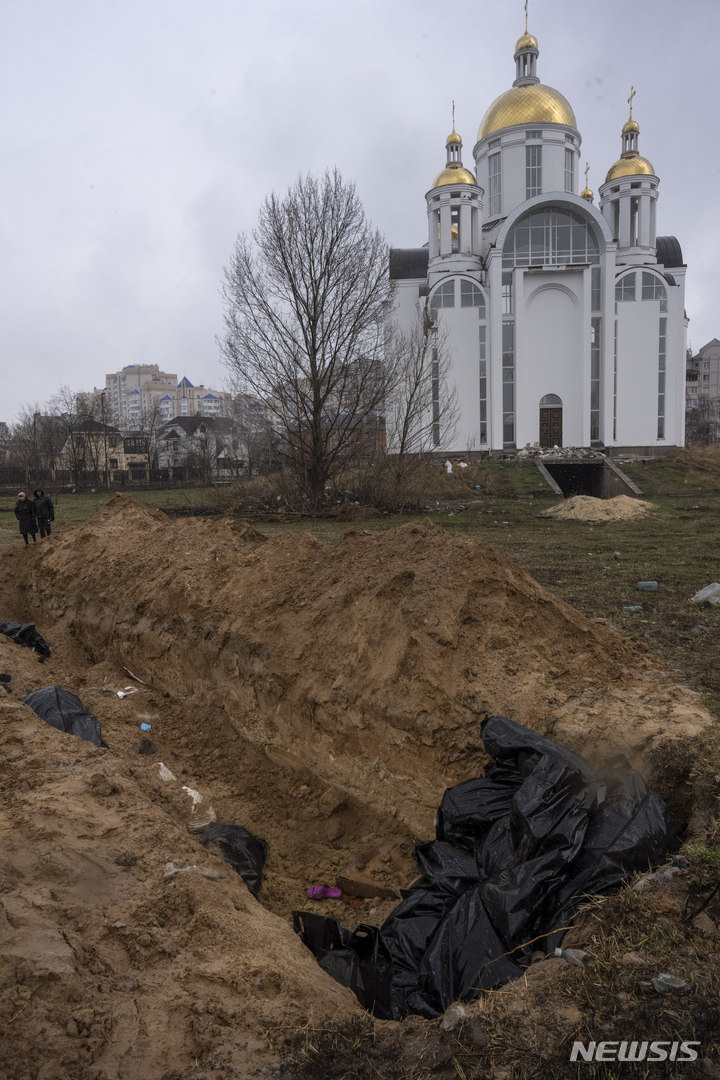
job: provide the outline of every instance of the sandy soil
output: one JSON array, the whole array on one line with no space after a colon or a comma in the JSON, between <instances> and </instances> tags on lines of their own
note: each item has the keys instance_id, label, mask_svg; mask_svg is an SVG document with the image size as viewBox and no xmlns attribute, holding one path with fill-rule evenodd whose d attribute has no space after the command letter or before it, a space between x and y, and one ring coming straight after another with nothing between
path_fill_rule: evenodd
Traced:
<instances>
[{"instance_id":1,"label":"sandy soil","mask_svg":"<svg viewBox=\"0 0 720 1080\"><path fill-rule=\"evenodd\" d=\"M268 540L247 525L196 519L175 521L119 495L89 522L30 548L0 555L3 620L34 621L54 652L46 662L0 635L0 670L12 675L0 699L2 818L1 1014L8 1080L169 1080L173 1078L280 1076L283 1033L359 1015L354 997L323 974L291 930L291 911L308 907L306 886L331 881L361 853L384 839L397 839L405 858L387 868L385 883L398 890L416 876L410 857L414 840L432 837L435 809L446 786L478 773L485 761L477 728L486 713L505 714L599 761L622 751L648 775L652 752L699 731L710 721L697 695L673 683L662 670L606 625L585 619L490 546L450 535L428 521L373 535L354 528L332 547L301 534ZM242 825L266 840L270 848L260 900L187 829L193 807L183 785L199 790L222 822ZM28 691L51 683L73 691L101 722L106 750L48 728L21 702ZM357 908L328 900L312 906L349 924L382 921L393 901L364 900ZM162 877L168 862L215 868L225 876L211 879L195 873ZM149 723L157 754L139 755L140 723ZM159 761L178 778L161 780Z\"/></svg>"},{"instance_id":2,"label":"sandy soil","mask_svg":"<svg viewBox=\"0 0 720 1080\"><path fill-rule=\"evenodd\" d=\"M644 516L654 509L653 503L621 495L606 500L583 495L579 495L566 499L538 516L566 520L588 521L594 523L626 521L633 520Z\"/></svg>"}]
</instances>

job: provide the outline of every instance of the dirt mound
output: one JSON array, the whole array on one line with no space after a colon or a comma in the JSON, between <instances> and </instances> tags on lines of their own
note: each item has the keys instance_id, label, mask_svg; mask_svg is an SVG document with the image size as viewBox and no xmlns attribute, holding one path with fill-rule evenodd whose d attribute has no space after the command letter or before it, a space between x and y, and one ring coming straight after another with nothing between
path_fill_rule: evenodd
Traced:
<instances>
[{"instance_id":1,"label":"dirt mound","mask_svg":"<svg viewBox=\"0 0 720 1080\"><path fill-rule=\"evenodd\" d=\"M624 750L638 766L655 746L700 731L709 720L696 695L676 685L638 649L560 601L492 547L448 534L429 521L375 534L350 529L336 546L289 533L269 540L248 526L197 519L175 521L120 495L88 522L32 550L9 550L0 559L4 618L34 622L54 652L43 665L34 653L0 637L0 669L11 674L2 713L6 909L0 932L12 960L4 984L2 1015L17 1078L161 1078L276 1075L266 1030L357 1012L353 997L321 973L290 930L290 911L308 906L306 886L333 880L358 854L382 839L396 840L408 858L392 885L407 884L415 872L409 860L413 840L432 836L435 810L445 786L478 773L485 761L478 726L485 712L506 714L598 761ZM260 902L186 830L191 808L182 784L200 790L224 823L241 824L270 844ZM109 749L99 749L51 729L21 703L27 692L50 683L72 691L99 720ZM344 922L380 922L394 901L364 900L358 910L328 900L313 907ZM227 870L226 878L162 874L168 861ZM140 723L149 724L157 755L139 755ZM175 773L178 781L161 781L159 760ZM190 1067L200 1057L207 1072Z\"/></svg>"},{"instance_id":2,"label":"dirt mound","mask_svg":"<svg viewBox=\"0 0 720 1080\"><path fill-rule=\"evenodd\" d=\"M629 521L644 516L654 508L652 503L623 495L616 496L610 499L601 499L582 495L578 495L567 499L539 515L539 516L565 520L574 520L598 523L610 521Z\"/></svg>"}]
</instances>

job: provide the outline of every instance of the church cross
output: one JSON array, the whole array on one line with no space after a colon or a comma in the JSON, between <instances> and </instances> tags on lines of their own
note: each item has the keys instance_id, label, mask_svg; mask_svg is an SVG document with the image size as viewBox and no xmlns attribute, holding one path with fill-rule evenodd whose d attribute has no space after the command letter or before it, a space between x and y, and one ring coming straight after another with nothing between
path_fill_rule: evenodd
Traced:
<instances>
[{"instance_id":1,"label":"church cross","mask_svg":"<svg viewBox=\"0 0 720 1080\"><path fill-rule=\"evenodd\" d=\"M636 90L635 90L634 86L631 86L631 90L629 98L627 100L629 104L630 108L630 119L632 119L632 111L633 99L636 94Z\"/></svg>"}]
</instances>

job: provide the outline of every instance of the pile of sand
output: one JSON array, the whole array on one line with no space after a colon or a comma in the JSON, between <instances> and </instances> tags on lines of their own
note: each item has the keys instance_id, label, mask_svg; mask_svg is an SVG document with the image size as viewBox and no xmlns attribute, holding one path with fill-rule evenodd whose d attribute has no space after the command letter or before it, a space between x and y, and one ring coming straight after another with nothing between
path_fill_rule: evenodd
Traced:
<instances>
[{"instance_id":1,"label":"pile of sand","mask_svg":"<svg viewBox=\"0 0 720 1080\"><path fill-rule=\"evenodd\" d=\"M655 508L651 503L624 495L620 495L609 499L601 499L582 495L578 495L567 499L538 516L566 520L586 521L594 523L628 521L642 517Z\"/></svg>"},{"instance_id":2,"label":"pile of sand","mask_svg":"<svg viewBox=\"0 0 720 1080\"><path fill-rule=\"evenodd\" d=\"M0 636L0 668L13 676L2 704L4 904L0 933L6 964L0 1020L6 1033L8 1078L120 1080L212 1076L275 1077L281 1029L357 1011L353 997L322 973L291 931L290 912L308 906L306 886L329 881L372 843L390 837L406 845L432 836L434 813L445 786L477 774L485 761L478 727L485 712L506 714L598 761L624 750L636 764L660 741L696 734L709 721L700 701L604 624L587 620L494 549L425 522L375 534L351 529L336 546L290 533L268 540L247 525L195 519L176 521L119 495L90 521L35 549L7 551L0 559L3 619L34 621L54 651L47 662ZM222 822L242 825L269 842L264 883L257 902L234 873L213 881L191 873L163 879L165 863L219 865L186 830L190 809L182 784L202 791ZM99 718L108 750L99 749L45 726L21 701L27 692L49 683L69 688ZM315 909L350 922L379 923L393 901L364 901L358 910L327 901ZM158 754L139 755L140 723L149 723ZM160 759L178 776L175 783L160 780ZM409 861L393 885L407 885L414 872ZM209 1072L192 1071L197 1057ZM117 697L128 684L137 692Z\"/></svg>"}]
</instances>

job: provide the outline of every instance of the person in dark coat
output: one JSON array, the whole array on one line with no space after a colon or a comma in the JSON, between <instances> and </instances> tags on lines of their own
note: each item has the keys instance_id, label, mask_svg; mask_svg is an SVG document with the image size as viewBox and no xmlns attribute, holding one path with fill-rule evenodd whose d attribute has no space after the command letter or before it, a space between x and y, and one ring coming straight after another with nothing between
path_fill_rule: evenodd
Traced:
<instances>
[{"instance_id":1,"label":"person in dark coat","mask_svg":"<svg viewBox=\"0 0 720 1080\"><path fill-rule=\"evenodd\" d=\"M20 532L24 539L25 545L29 543L28 536L32 535L33 543L36 542L37 525L33 501L28 500L25 493L21 491L18 495L18 500L14 509L15 516L18 519Z\"/></svg>"},{"instance_id":2,"label":"person in dark coat","mask_svg":"<svg viewBox=\"0 0 720 1080\"><path fill-rule=\"evenodd\" d=\"M54 506L49 496L45 495L43 490L38 488L34 492L33 504L41 539L46 535L51 536L51 522L54 521Z\"/></svg>"}]
</instances>

